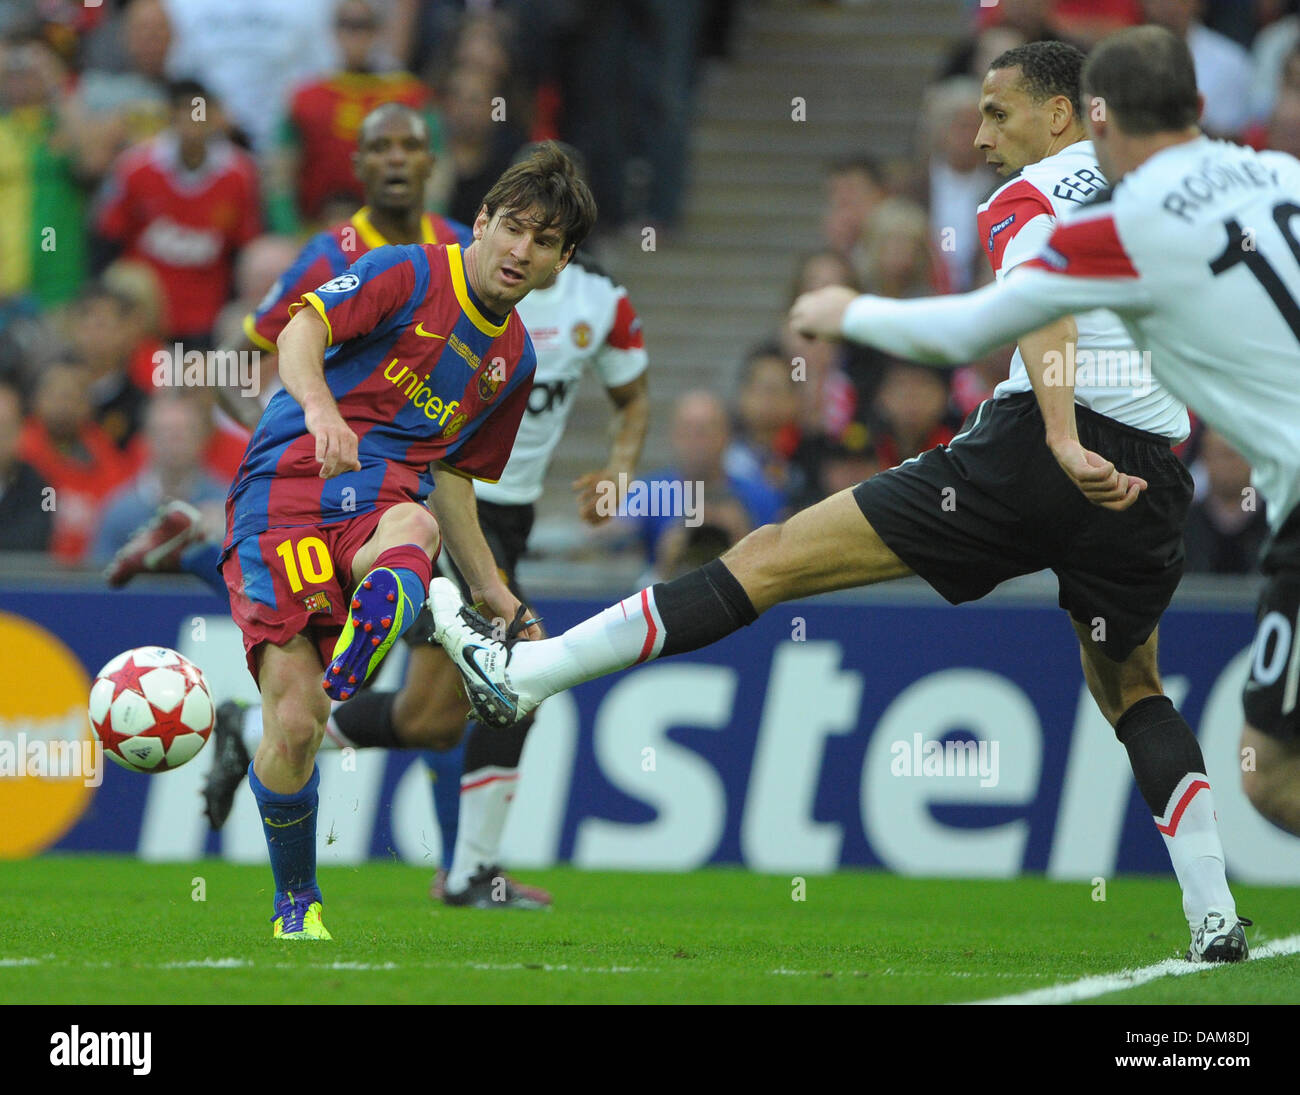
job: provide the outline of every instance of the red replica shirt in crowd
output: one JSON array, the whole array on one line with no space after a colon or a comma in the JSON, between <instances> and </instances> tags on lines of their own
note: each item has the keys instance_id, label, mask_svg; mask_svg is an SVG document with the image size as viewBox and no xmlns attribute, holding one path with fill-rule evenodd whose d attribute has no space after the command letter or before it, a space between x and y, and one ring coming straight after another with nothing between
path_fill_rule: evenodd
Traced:
<instances>
[{"instance_id":1,"label":"red replica shirt in crowd","mask_svg":"<svg viewBox=\"0 0 1300 1095\"><path fill-rule=\"evenodd\" d=\"M169 337L182 338L209 334L230 290L234 253L261 231L256 167L250 156L225 139L209 143L204 164L193 172L181 163L176 135L165 133L128 149L114 165L99 200L96 216L97 232L124 247L126 256L149 263L158 274L164 290L164 321Z\"/></svg>"},{"instance_id":2,"label":"red replica shirt in crowd","mask_svg":"<svg viewBox=\"0 0 1300 1095\"><path fill-rule=\"evenodd\" d=\"M302 86L292 96L288 117L299 142L298 176L295 184L299 210L305 219L318 220L325 200L338 195L350 195L360 204L364 199L364 191L352 167L352 156L356 152L361 122L371 110L385 102L397 102L422 111L431 97L428 88L414 76L401 72L380 74L343 72Z\"/></svg>"},{"instance_id":3,"label":"red replica shirt in crowd","mask_svg":"<svg viewBox=\"0 0 1300 1095\"><path fill-rule=\"evenodd\" d=\"M18 455L35 469L53 490L54 524L50 552L65 563L77 563L83 559L95 533L103 504L107 497L132 474L132 463L93 422L82 429L79 437L86 459L76 459L59 450L53 443L43 422L32 416L24 425L19 437Z\"/></svg>"}]
</instances>

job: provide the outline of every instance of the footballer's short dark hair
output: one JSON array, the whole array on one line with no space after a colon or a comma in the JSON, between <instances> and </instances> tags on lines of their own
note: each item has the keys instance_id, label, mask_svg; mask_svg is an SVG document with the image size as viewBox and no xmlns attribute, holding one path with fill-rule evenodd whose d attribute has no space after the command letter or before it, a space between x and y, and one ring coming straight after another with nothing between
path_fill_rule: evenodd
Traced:
<instances>
[{"instance_id":1,"label":"footballer's short dark hair","mask_svg":"<svg viewBox=\"0 0 1300 1095\"><path fill-rule=\"evenodd\" d=\"M1025 43L1005 51L992 61L990 71L1018 67L1021 73L1021 82L1032 99L1039 103L1057 96L1065 97L1071 104L1076 120L1083 121L1082 105L1081 75L1086 55L1075 46L1056 40Z\"/></svg>"},{"instance_id":2,"label":"footballer's short dark hair","mask_svg":"<svg viewBox=\"0 0 1300 1095\"><path fill-rule=\"evenodd\" d=\"M562 252L569 252L581 244L590 232L596 220L597 212L595 200L575 164L553 140L538 144L527 158L507 169L485 195L483 205L489 217L501 210L522 214L531 211L534 219L530 226L536 228L553 226L561 231L563 238Z\"/></svg>"},{"instance_id":3,"label":"footballer's short dark hair","mask_svg":"<svg viewBox=\"0 0 1300 1095\"><path fill-rule=\"evenodd\" d=\"M1184 130L1197 124L1200 114L1200 104L1193 61L1186 43L1165 28L1148 25L1123 31L1104 39L1090 55L1084 68L1082 83L1090 102L1100 100L1106 111L1127 134L1140 135Z\"/></svg>"}]
</instances>

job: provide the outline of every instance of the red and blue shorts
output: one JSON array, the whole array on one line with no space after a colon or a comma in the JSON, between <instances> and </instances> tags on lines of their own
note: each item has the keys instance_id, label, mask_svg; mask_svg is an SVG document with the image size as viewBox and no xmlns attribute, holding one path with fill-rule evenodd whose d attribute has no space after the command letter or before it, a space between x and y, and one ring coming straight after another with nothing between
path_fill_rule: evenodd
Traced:
<instances>
[{"instance_id":1,"label":"red and blue shorts","mask_svg":"<svg viewBox=\"0 0 1300 1095\"><path fill-rule=\"evenodd\" d=\"M257 648L263 641L282 646L297 634L305 634L317 646L323 669L329 662L345 621L352 587L351 565L356 552L370 539L386 509L376 509L344 521L321 526L297 526L276 528L241 539L227 551L220 566L229 592L232 617L242 631L249 672L258 680Z\"/></svg>"}]
</instances>

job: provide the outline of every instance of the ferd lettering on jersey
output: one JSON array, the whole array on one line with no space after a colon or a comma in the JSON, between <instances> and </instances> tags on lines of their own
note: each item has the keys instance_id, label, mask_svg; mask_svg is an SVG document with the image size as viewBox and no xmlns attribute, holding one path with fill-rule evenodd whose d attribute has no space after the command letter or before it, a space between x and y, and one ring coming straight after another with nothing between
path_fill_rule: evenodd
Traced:
<instances>
[{"instance_id":1,"label":"ferd lettering on jersey","mask_svg":"<svg viewBox=\"0 0 1300 1095\"><path fill-rule=\"evenodd\" d=\"M1244 157L1236 161L1225 160L1218 163L1205 162L1198 173L1183 176L1176 188L1167 193L1160 204L1166 211L1188 223L1194 223L1191 214L1212 203L1221 195L1244 188L1261 189L1277 183L1276 172L1268 169L1251 158Z\"/></svg>"},{"instance_id":2,"label":"ferd lettering on jersey","mask_svg":"<svg viewBox=\"0 0 1300 1095\"><path fill-rule=\"evenodd\" d=\"M384 376L395 386L402 390L410 402L424 413L427 418L445 426L449 417L460 407L459 401L451 401L444 404L423 381L421 377L404 365L399 367L399 359L395 358L384 369ZM448 433L458 432L453 430Z\"/></svg>"}]
</instances>

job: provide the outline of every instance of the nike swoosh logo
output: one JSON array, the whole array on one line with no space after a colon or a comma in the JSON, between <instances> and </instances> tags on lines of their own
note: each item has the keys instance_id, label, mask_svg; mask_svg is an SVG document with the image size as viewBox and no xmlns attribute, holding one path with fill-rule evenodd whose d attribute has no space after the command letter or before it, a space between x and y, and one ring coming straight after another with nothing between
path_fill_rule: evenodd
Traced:
<instances>
[{"instance_id":1,"label":"nike swoosh logo","mask_svg":"<svg viewBox=\"0 0 1300 1095\"><path fill-rule=\"evenodd\" d=\"M474 652L484 649L477 646L467 646L463 651L464 657L482 681L486 685L503 701L509 703L509 699L487 675L481 667L474 656Z\"/></svg>"},{"instance_id":2,"label":"nike swoosh logo","mask_svg":"<svg viewBox=\"0 0 1300 1095\"><path fill-rule=\"evenodd\" d=\"M445 340L445 336L428 332L423 329L422 320L415 329L417 335L428 338L435 338Z\"/></svg>"},{"instance_id":3,"label":"nike swoosh logo","mask_svg":"<svg viewBox=\"0 0 1300 1095\"><path fill-rule=\"evenodd\" d=\"M310 810L301 817L287 822L281 823L264 816L263 819L264 823L272 827L279 828L285 828L300 824L312 816L315 810Z\"/></svg>"}]
</instances>

